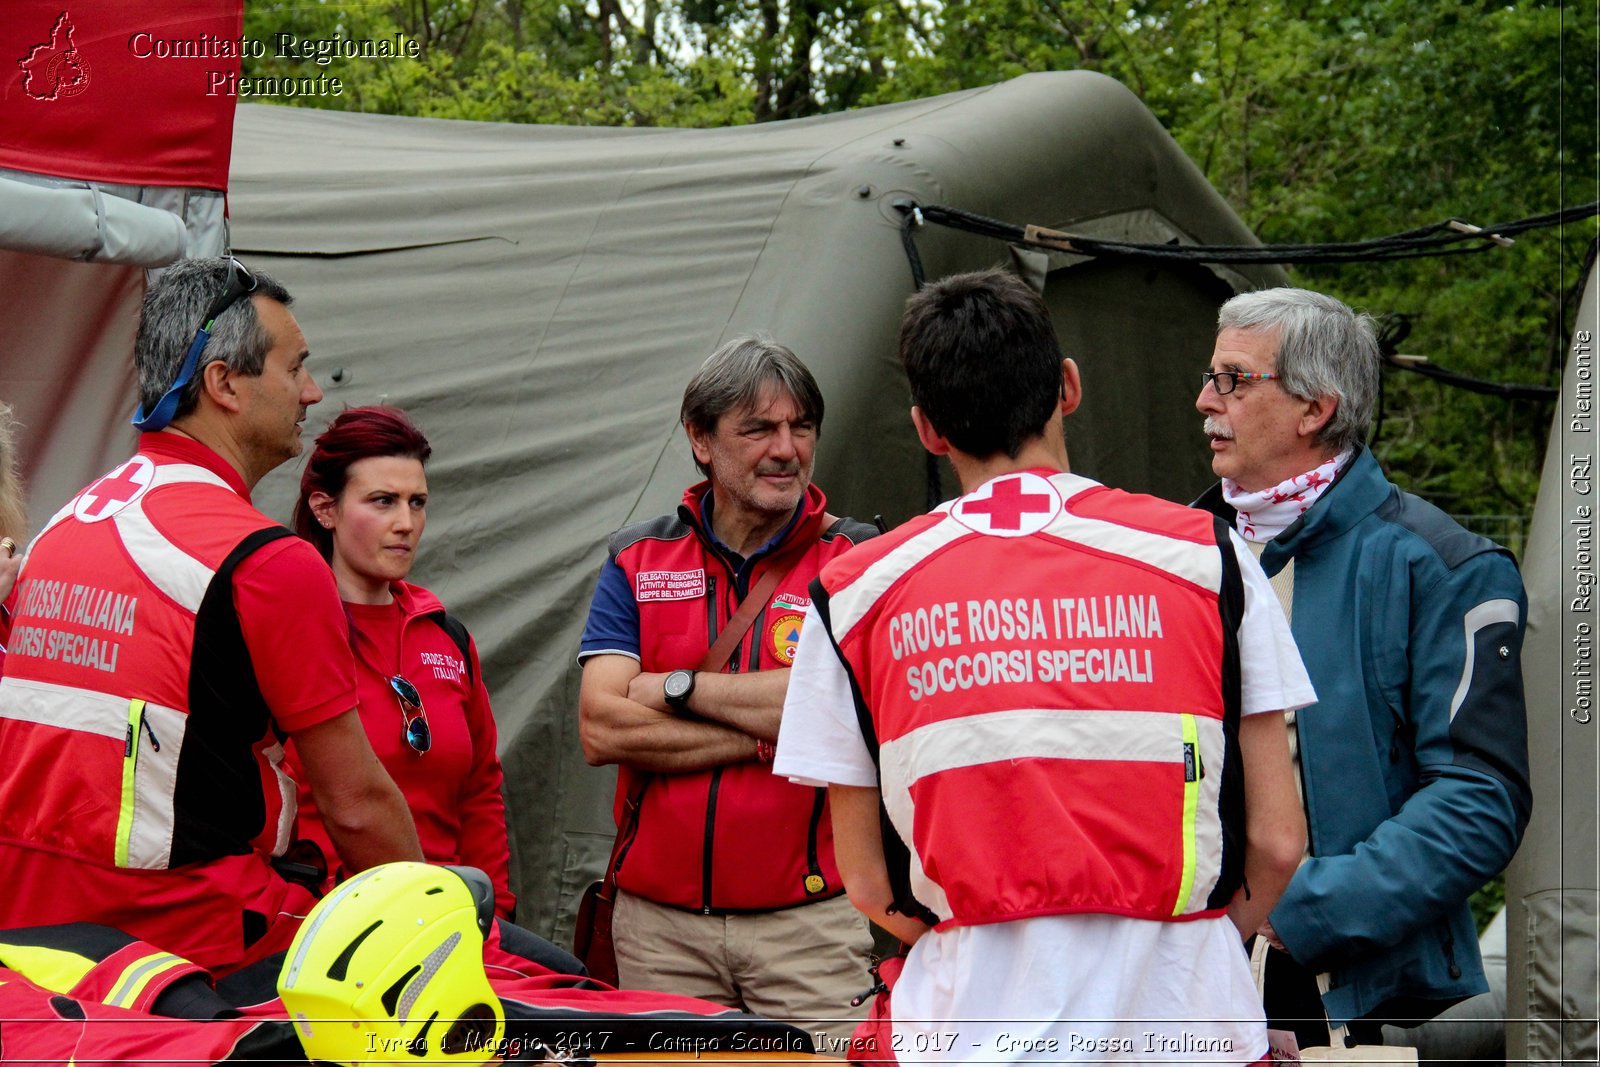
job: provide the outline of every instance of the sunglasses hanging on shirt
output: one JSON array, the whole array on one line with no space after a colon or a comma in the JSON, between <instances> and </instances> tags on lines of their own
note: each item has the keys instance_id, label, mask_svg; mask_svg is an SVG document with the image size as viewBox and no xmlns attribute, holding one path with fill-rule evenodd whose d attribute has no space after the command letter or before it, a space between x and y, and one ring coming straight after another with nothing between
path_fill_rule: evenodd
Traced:
<instances>
[{"instance_id":1,"label":"sunglasses hanging on shirt","mask_svg":"<svg viewBox=\"0 0 1600 1067\"><path fill-rule=\"evenodd\" d=\"M388 682L398 701L403 719L403 735L406 742L418 755L425 755L432 747L431 733L420 695L414 685L399 674L389 676Z\"/></svg>"}]
</instances>

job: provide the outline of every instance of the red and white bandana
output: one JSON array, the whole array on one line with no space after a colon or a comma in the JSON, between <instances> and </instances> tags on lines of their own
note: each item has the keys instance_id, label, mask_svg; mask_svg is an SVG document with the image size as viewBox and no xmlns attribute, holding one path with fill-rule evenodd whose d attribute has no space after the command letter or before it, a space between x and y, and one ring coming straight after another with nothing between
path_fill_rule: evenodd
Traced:
<instances>
[{"instance_id":1,"label":"red and white bandana","mask_svg":"<svg viewBox=\"0 0 1600 1067\"><path fill-rule=\"evenodd\" d=\"M1272 540L1312 506L1354 453L1348 449L1309 472L1296 476L1265 490L1253 492L1243 491L1231 479L1223 478L1221 483L1224 500L1237 511L1236 522L1240 535L1250 542L1264 542Z\"/></svg>"}]
</instances>

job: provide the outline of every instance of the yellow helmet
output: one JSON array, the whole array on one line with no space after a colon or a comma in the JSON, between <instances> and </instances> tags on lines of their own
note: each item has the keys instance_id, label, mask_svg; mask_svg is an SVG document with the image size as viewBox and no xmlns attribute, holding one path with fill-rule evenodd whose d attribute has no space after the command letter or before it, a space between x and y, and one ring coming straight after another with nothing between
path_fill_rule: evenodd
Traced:
<instances>
[{"instance_id":1,"label":"yellow helmet","mask_svg":"<svg viewBox=\"0 0 1600 1067\"><path fill-rule=\"evenodd\" d=\"M312 909L290 946L276 986L309 1060L341 1064L436 1062L467 1065L496 1063L504 1032L504 1009L488 983L482 960L483 939L493 921L494 894L489 878L476 868L397 862L371 868L344 882Z\"/></svg>"}]
</instances>

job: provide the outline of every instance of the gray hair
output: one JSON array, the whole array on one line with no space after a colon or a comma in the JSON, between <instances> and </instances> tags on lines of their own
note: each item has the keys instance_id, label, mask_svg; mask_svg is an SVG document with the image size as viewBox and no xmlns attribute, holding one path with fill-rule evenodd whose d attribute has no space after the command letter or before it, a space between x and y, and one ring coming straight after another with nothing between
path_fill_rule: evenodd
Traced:
<instances>
[{"instance_id":1,"label":"gray hair","mask_svg":"<svg viewBox=\"0 0 1600 1067\"><path fill-rule=\"evenodd\" d=\"M743 407L754 407L767 387L772 386L787 394L801 410L802 417L812 421L820 437L824 411L823 397L813 375L792 350L764 335L744 335L725 342L701 366L685 388L679 419L686 428L712 434L721 415ZM710 469L696 460L700 472L709 477Z\"/></svg>"},{"instance_id":2,"label":"gray hair","mask_svg":"<svg viewBox=\"0 0 1600 1067\"><path fill-rule=\"evenodd\" d=\"M151 411L174 382L208 306L225 290L229 269L228 257L184 260L167 269L145 296L134 353L143 410ZM192 413L198 402L205 365L221 359L231 371L251 376L259 375L273 339L260 323L250 296L263 295L289 307L293 298L279 282L262 272L250 271L257 283L254 290L220 313L191 381L183 392L175 418Z\"/></svg>"},{"instance_id":3,"label":"gray hair","mask_svg":"<svg viewBox=\"0 0 1600 1067\"><path fill-rule=\"evenodd\" d=\"M1372 318L1331 297L1304 289L1284 287L1238 294L1219 309L1217 331L1232 329L1275 333L1277 342L1276 371L1281 386L1291 395L1306 401L1331 394L1337 398L1337 410L1318 434L1318 443L1339 453L1363 442L1369 429L1378 388L1381 359Z\"/></svg>"},{"instance_id":4,"label":"gray hair","mask_svg":"<svg viewBox=\"0 0 1600 1067\"><path fill-rule=\"evenodd\" d=\"M15 420L10 406L0 401L0 536L9 536L20 544L25 542L28 533L22 483L17 471L17 459L15 447Z\"/></svg>"}]
</instances>

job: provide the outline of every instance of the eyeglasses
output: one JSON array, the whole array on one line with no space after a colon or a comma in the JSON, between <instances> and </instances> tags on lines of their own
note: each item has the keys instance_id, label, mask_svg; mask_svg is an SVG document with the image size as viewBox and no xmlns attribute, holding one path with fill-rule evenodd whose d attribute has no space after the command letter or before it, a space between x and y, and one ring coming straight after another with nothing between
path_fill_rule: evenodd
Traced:
<instances>
[{"instance_id":1,"label":"eyeglasses","mask_svg":"<svg viewBox=\"0 0 1600 1067\"><path fill-rule=\"evenodd\" d=\"M223 290L210 304L188 349L175 381L148 413L141 404L131 421L141 431L155 431L165 428L177 413L183 393L194 375L217 318L237 301L257 289L256 277L237 259L230 256L228 260L228 276Z\"/></svg>"},{"instance_id":2,"label":"eyeglasses","mask_svg":"<svg viewBox=\"0 0 1600 1067\"><path fill-rule=\"evenodd\" d=\"M1258 373L1235 371L1202 371L1202 391L1208 383L1213 386L1218 395L1227 395L1234 392L1239 382L1275 380L1279 377L1276 373Z\"/></svg>"},{"instance_id":3,"label":"eyeglasses","mask_svg":"<svg viewBox=\"0 0 1600 1067\"><path fill-rule=\"evenodd\" d=\"M426 754L431 748L432 741L430 729L420 695L414 685L397 673L387 679L397 698L403 718L403 735L407 744L419 755Z\"/></svg>"}]
</instances>

